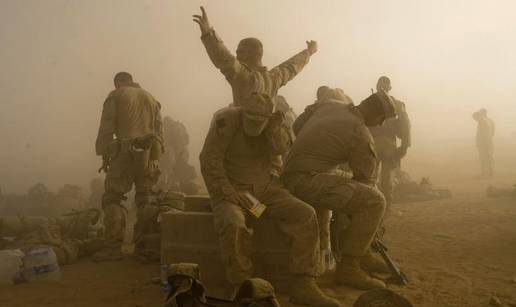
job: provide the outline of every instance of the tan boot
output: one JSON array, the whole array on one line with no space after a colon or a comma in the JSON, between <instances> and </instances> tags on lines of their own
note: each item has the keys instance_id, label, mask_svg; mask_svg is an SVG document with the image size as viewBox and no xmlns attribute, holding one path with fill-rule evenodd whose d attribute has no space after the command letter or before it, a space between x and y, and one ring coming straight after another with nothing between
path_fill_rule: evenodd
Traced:
<instances>
[{"instance_id":1,"label":"tan boot","mask_svg":"<svg viewBox=\"0 0 516 307\"><path fill-rule=\"evenodd\" d=\"M373 278L367 273L363 271L360 267L360 259L362 258L356 257L342 256L341 261L337 265L335 276L335 283L350 286L358 289L365 290L369 290L381 288L385 288L386 286L384 282L378 279Z\"/></svg>"},{"instance_id":2,"label":"tan boot","mask_svg":"<svg viewBox=\"0 0 516 307\"><path fill-rule=\"evenodd\" d=\"M122 208L122 207L116 204L112 204L104 207L104 219L105 235L106 241L103 247L93 255L93 260L97 262L121 260L123 257L121 251L121 247L124 236L126 220L125 219L125 213Z\"/></svg>"},{"instance_id":3,"label":"tan boot","mask_svg":"<svg viewBox=\"0 0 516 307\"><path fill-rule=\"evenodd\" d=\"M390 271L388 267L384 261L370 251L368 251L364 257L362 257L360 264L361 268L366 272L389 273Z\"/></svg>"},{"instance_id":4,"label":"tan boot","mask_svg":"<svg viewBox=\"0 0 516 307\"><path fill-rule=\"evenodd\" d=\"M291 303L295 304L311 306L318 307L343 307L343 305L335 299L328 296L323 293L315 282L315 278L310 276L302 275L298 275L293 278L290 290L290 295L289 299Z\"/></svg>"}]
</instances>

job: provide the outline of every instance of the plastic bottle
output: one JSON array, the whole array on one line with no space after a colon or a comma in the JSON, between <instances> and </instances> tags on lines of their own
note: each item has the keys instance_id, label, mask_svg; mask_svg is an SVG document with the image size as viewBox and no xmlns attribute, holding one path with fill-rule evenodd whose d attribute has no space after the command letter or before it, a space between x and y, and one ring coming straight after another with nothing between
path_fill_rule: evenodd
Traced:
<instances>
[{"instance_id":1,"label":"plastic bottle","mask_svg":"<svg viewBox=\"0 0 516 307\"><path fill-rule=\"evenodd\" d=\"M24 278L28 281L32 282L35 281L56 281L60 279L61 275L60 270L55 252L49 247L40 247L31 250L27 252L23 258L24 269L22 273Z\"/></svg>"},{"instance_id":2,"label":"plastic bottle","mask_svg":"<svg viewBox=\"0 0 516 307\"><path fill-rule=\"evenodd\" d=\"M17 249L18 250L0 250L0 286L11 285L21 282L21 271L23 264L22 259L24 255L22 251Z\"/></svg>"},{"instance_id":3,"label":"plastic bottle","mask_svg":"<svg viewBox=\"0 0 516 307\"><path fill-rule=\"evenodd\" d=\"M169 265L167 264L161 264L160 267L160 280L162 293L164 298L166 298L169 293L171 289L171 287L168 281L168 273Z\"/></svg>"}]
</instances>

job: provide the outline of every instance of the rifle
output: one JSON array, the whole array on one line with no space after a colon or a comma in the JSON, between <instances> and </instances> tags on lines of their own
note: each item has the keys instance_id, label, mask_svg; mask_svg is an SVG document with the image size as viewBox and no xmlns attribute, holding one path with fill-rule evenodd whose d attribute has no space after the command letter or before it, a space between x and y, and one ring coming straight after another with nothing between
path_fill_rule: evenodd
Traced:
<instances>
[{"instance_id":1,"label":"rifle","mask_svg":"<svg viewBox=\"0 0 516 307\"><path fill-rule=\"evenodd\" d=\"M405 274L401 270L393 259L387 253L388 249L381 240L379 235L380 234L376 233L371 246L372 250L379 253L391 272L392 276L387 279L388 282L397 284L402 285L408 285L409 281Z\"/></svg>"}]
</instances>

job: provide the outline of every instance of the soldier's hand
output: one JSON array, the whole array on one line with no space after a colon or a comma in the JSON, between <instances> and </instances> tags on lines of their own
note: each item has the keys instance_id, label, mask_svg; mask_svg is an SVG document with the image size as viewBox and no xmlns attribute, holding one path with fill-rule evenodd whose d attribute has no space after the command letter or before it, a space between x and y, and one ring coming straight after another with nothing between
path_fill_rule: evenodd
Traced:
<instances>
[{"instance_id":1,"label":"soldier's hand","mask_svg":"<svg viewBox=\"0 0 516 307\"><path fill-rule=\"evenodd\" d=\"M199 25L202 35L203 35L207 34L210 30L211 29L207 14L203 6L200 7L202 14L203 15L193 15L193 21L197 23Z\"/></svg>"},{"instance_id":2,"label":"soldier's hand","mask_svg":"<svg viewBox=\"0 0 516 307\"><path fill-rule=\"evenodd\" d=\"M253 205L252 203L243 192L236 192L225 198L225 200L236 205L240 206L245 209L250 209Z\"/></svg>"},{"instance_id":3,"label":"soldier's hand","mask_svg":"<svg viewBox=\"0 0 516 307\"><path fill-rule=\"evenodd\" d=\"M311 55L317 52L317 42L312 40L310 41L306 41L308 53L309 52Z\"/></svg>"}]
</instances>

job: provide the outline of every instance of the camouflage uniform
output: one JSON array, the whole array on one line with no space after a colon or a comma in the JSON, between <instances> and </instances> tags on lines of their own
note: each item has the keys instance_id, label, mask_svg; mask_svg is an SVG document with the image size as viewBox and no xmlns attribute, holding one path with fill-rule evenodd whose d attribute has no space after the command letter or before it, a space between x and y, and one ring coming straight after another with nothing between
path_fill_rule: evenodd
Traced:
<instances>
[{"instance_id":1,"label":"camouflage uniform","mask_svg":"<svg viewBox=\"0 0 516 307\"><path fill-rule=\"evenodd\" d=\"M222 253L225 260L227 277L232 284L239 284L252 276L251 243L252 229L247 226L249 215L241 206L228 202L227 198L237 191L248 191L267 206L264 215L277 220L280 228L288 236L291 243L291 254L290 269L292 273L315 276L319 241L318 236L316 216L313 208L294 197L280 184L274 164L279 155L286 151L292 143L288 127L265 132L255 137L250 137L245 134L242 124L242 109L238 107L229 107L216 112L200 156L201 170L212 201L215 229L220 240Z\"/></svg>"},{"instance_id":2,"label":"camouflage uniform","mask_svg":"<svg viewBox=\"0 0 516 307\"><path fill-rule=\"evenodd\" d=\"M396 117L386 120L383 125L375 127L370 127L370 131L373 136L381 168L379 182L379 186L385 197L388 208L392 201L393 185L393 171L400 166L401 155L398 152L397 139L401 139L401 146L407 148L411 145L410 122L405 108L405 104L391 96L396 112Z\"/></svg>"},{"instance_id":3,"label":"camouflage uniform","mask_svg":"<svg viewBox=\"0 0 516 307\"><path fill-rule=\"evenodd\" d=\"M146 91L134 83L130 86L123 86L111 92L104 103L98 136L96 142L96 154L110 159L105 181L105 191L102 201L102 205L105 215L104 221L106 232L106 239L119 245L123 239L125 224L124 212L121 208L121 201L125 199L125 193L130 192L134 183L136 192L135 201L138 208L138 221L135 226L135 232L138 237L138 229L141 228L140 209L147 204L150 190L157 181L159 174L157 163L161 149L157 141L153 141L151 149L140 149L136 141L149 136L154 136L158 139L162 139L162 122L160 112L160 104Z\"/></svg>"},{"instance_id":4,"label":"camouflage uniform","mask_svg":"<svg viewBox=\"0 0 516 307\"><path fill-rule=\"evenodd\" d=\"M166 150L160 161L160 166L163 172L158 185L162 187L166 190L171 190L180 191L189 194L197 194L198 190L197 186L193 181L197 176L195 169L189 162L189 153L188 148L189 140L189 136L184 125L180 122L174 120L169 117L165 117L163 126L164 130L164 140L166 144Z\"/></svg>"},{"instance_id":5,"label":"camouflage uniform","mask_svg":"<svg viewBox=\"0 0 516 307\"><path fill-rule=\"evenodd\" d=\"M222 73L231 86L233 95L233 104L240 105L242 101L250 96L253 92L257 92L266 94L270 97L275 97L279 89L285 85L297 75L309 61L310 55L309 50L304 50L294 56L286 61L270 70L265 67L253 68L237 60L226 47L213 29L201 37L203 43L212 62Z\"/></svg>"},{"instance_id":6,"label":"camouflage uniform","mask_svg":"<svg viewBox=\"0 0 516 307\"><path fill-rule=\"evenodd\" d=\"M377 162L373 139L363 121L362 116L352 105L346 105L339 102L329 102L322 104L315 104L310 110L309 118L303 114L298 118L304 118L305 123L299 133L286 161L284 179L287 188L296 196L315 207L333 210L341 214L351 217L350 222L346 230L338 234L342 254L347 256L358 257L365 255L383 216L385 208L385 200L381 193L373 186L376 178ZM340 164L348 163L354 175L352 179L337 175L335 170Z\"/></svg>"}]
</instances>

